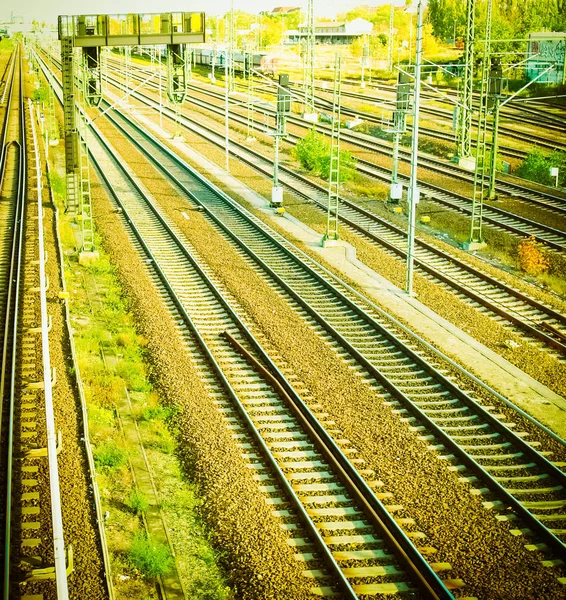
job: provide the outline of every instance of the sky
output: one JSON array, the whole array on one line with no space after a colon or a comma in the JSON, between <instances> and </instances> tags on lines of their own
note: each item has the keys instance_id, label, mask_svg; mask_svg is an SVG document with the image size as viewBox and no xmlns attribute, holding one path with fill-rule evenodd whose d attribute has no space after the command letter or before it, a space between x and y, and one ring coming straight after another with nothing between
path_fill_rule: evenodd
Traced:
<instances>
[{"instance_id":1,"label":"sky","mask_svg":"<svg viewBox=\"0 0 566 600\"><path fill-rule=\"evenodd\" d=\"M96 0L59 0L55 2L48 0L2 0L0 7L0 20L9 20L11 11L16 15L22 15L25 21L37 20L55 23L58 15L93 14L112 14L132 12L145 13L187 11L203 11L212 14L223 14L229 9L231 0L216 0L212 3L195 0ZM337 12L344 12L360 5L368 4L372 5L383 4L389 4L390 0L314 0L315 16L333 17ZM253 13L261 11L270 11L277 6L306 6L306 0L299 0L295 2L287 0L234 0L234 8ZM404 0L394 0L394 4L404 4Z\"/></svg>"}]
</instances>

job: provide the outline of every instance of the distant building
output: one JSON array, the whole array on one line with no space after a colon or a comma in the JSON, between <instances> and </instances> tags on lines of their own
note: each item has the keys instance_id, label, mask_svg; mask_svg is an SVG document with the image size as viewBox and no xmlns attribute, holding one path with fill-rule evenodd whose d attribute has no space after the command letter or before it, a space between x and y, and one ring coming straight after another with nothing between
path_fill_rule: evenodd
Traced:
<instances>
[{"instance_id":1,"label":"distant building","mask_svg":"<svg viewBox=\"0 0 566 600\"><path fill-rule=\"evenodd\" d=\"M300 7L288 6L280 6L282 7L277 7L272 10L271 13L273 15L286 14L298 11L300 10Z\"/></svg>"},{"instance_id":2,"label":"distant building","mask_svg":"<svg viewBox=\"0 0 566 600\"><path fill-rule=\"evenodd\" d=\"M528 79L532 80L543 71L553 65L553 68L536 80L542 83L550 83L559 84L566 83L566 32L538 32L529 34L528 51L528 56L526 64L526 74Z\"/></svg>"},{"instance_id":3,"label":"distant building","mask_svg":"<svg viewBox=\"0 0 566 600\"><path fill-rule=\"evenodd\" d=\"M316 22L314 28L315 42L318 44L350 44L358 38L366 34L371 34L374 25L361 17L349 22ZM307 35L307 24L300 24L298 30L289 30L284 33L284 43L289 44L293 44L300 43Z\"/></svg>"}]
</instances>

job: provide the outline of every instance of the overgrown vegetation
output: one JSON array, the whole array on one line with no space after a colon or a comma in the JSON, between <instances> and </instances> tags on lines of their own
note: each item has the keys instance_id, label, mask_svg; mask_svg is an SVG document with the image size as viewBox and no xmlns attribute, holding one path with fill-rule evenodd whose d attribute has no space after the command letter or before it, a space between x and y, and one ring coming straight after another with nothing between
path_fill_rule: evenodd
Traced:
<instances>
[{"instance_id":1,"label":"overgrown vegetation","mask_svg":"<svg viewBox=\"0 0 566 600\"><path fill-rule=\"evenodd\" d=\"M143 533L139 532L134 535L128 555L128 557L133 566L149 579L154 580L171 572L174 562L169 548L165 545L154 542Z\"/></svg>"},{"instance_id":2,"label":"overgrown vegetation","mask_svg":"<svg viewBox=\"0 0 566 600\"><path fill-rule=\"evenodd\" d=\"M127 506L136 514L141 514L146 512L149 508L149 503L146 497L141 491L136 488L130 494L126 502Z\"/></svg>"},{"instance_id":3,"label":"overgrown vegetation","mask_svg":"<svg viewBox=\"0 0 566 600\"><path fill-rule=\"evenodd\" d=\"M520 242L518 246L518 256L520 268L526 273L533 276L538 276L547 271L549 267L550 263L549 259L537 244L534 236L532 236Z\"/></svg>"},{"instance_id":4,"label":"overgrown vegetation","mask_svg":"<svg viewBox=\"0 0 566 600\"><path fill-rule=\"evenodd\" d=\"M550 175L550 169L554 167L559 169L558 183L563 186L566 185L566 153L561 151L555 150L548 156L538 150L534 150L528 153L526 158L515 171L514 174L524 178L541 184L552 185L556 185L556 178Z\"/></svg>"},{"instance_id":5,"label":"overgrown vegetation","mask_svg":"<svg viewBox=\"0 0 566 600\"><path fill-rule=\"evenodd\" d=\"M95 446L93 451L95 463L98 467L109 469L117 469L125 464L127 460L127 453L125 449L119 446L116 442L110 440L99 445Z\"/></svg>"},{"instance_id":6,"label":"overgrown vegetation","mask_svg":"<svg viewBox=\"0 0 566 600\"><path fill-rule=\"evenodd\" d=\"M330 174L331 150L330 143L326 137L311 129L307 134L296 146L294 150L294 155L300 163L303 168L316 174L328 181ZM356 161L350 152L342 149L339 156L340 164L340 181L344 182L353 178L355 174L355 167Z\"/></svg>"}]
</instances>

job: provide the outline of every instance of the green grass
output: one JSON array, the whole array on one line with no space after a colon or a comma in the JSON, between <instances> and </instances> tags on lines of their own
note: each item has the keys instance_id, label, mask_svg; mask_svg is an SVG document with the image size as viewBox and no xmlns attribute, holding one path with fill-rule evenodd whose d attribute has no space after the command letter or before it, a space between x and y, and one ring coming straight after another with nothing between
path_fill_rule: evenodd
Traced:
<instances>
[{"instance_id":1,"label":"green grass","mask_svg":"<svg viewBox=\"0 0 566 600\"><path fill-rule=\"evenodd\" d=\"M109 440L93 448L94 461L96 465L104 469L115 470L126 464L127 458L127 451L112 440Z\"/></svg>"},{"instance_id":2,"label":"green grass","mask_svg":"<svg viewBox=\"0 0 566 600\"><path fill-rule=\"evenodd\" d=\"M167 574L172 570L174 563L173 558L168 547L164 545L154 542L143 533L136 533L133 538L128 555L129 560L133 566L137 569L146 577L152 580Z\"/></svg>"},{"instance_id":3,"label":"green grass","mask_svg":"<svg viewBox=\"0 0 566 600\"><path fill-rule=\"evenodd\" d=\"M147 499L143 493L137 489L134 489L127 498L126 503L129 508L136 514L141 514L146 512L149 508L149 503Z\"/></svg>"}]
</instances>

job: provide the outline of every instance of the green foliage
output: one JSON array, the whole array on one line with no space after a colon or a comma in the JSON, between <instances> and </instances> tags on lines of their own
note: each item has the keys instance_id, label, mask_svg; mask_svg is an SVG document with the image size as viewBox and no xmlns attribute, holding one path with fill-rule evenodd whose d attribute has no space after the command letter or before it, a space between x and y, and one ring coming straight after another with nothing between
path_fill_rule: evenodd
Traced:
<instances>
[{"instance_id":1,"label":"green foliage","mask_svg":"<svg viewBox=\"0 0 566 600\"><path fill-rule=\"evenodd\" d=\"M329 145L325 137L317 133L313 127L307 134L296 146L294 152L295 156L299 161L302 167L309 171L319 172L322 159L329 153Z\"/></svg>"},{"instance_id":2,"label":"green foliage","mask_svg":"<svg viewBox=\"0 0 566 600\"><path fill-rule=\"evenodd\" d=\"M331 151L331 147L329 141L322 135L311 129L303 139L295 145L294 154L299 161L302 167L309 171L311 171L325 179L329 178ZM341 183L352 178L355 172L355 159L350 153L345 150L340 150L340 177Z\"/></svg>"},{"instance_id":3,"label":"green foliage","mask_svg":"<svg viewBox=\"0 0 566 600\"><path fill-rule=\"evenodd\" d=\"M355 174L356 159L346 150L340 150L339 162L340 164L340 181L343 182L351 180ZM329 180L330 174L330 152L323 157L320 163L320 175L324 180Z\"/></svg>"},{"instance_id":4,"label":"green foliage","mask_svg":"<svg viewBox=\"0 0 566 600\"><path fill-rule=\"evenodd\" d=\"M559 167L559 185L566 185L566 153L555 150L548 157L536 149L528 154L526 159L522 163L515 171L514 174L538 183L548 185L555 185L555 178L550 175L550 167Z\"/></svg>"},{"instance_id":5,"label":"green foliage","mask_svg":"<svg viewBox=\"0 0 566 600\"><path fill-rule=\"evenodd\" d=\"M117 375L121 377L125 382L129 390L140 392L146 392L150 391L151 387L147 379L144 366L140 360L134 361L121 360L117 365L116 370Z\"/></svg>"},{"instance_id":6,"label":"green foliage","mask_svg":"<svg viewBox=\"0 0 566 600\"><path fill-rule=\"evenodd\" d=\"M57 174L54 170L50 170L48 175L49 179L49 183L52 190L56 197L60 199L64 198L66 194L65 179L61 176Z\"/></svg>"},{"instance_id":7,"label":"green foliage","mask_svg":"<svg viewBox=\"0 0 566 600\"><path fill-rule=\"evenodd\" d=\"M49 92L47 87L43 84L41 84L39 88L34 90L33 95L33 100L36 102L40 102L47 103L49 95Z\"/></svg>"},{"instance_id":8,"label":"green foliage","mask_svg":"<svg viewBox=\"0 0 566 600\"><path fill-rule=\"evenodd\" d=\"M149 508L149 503L147 499L143 493L137 489L134 489L127 498L126 503L127 505L134 513L139 514L147 512Z\"/></svg>"},{"instance_id":9,"label":"green foliage","mask_svg":"<svg viewBox=\"0 0 566 600\"><path fill-rule=\"evenodd\" d=\"M524 38L530 31L563 31L566 26L566 0L539 0L535 2L531 0L500 0L493 4L492 27L492 39L501 39ZM430 0L428 7L428 20L432 24L433 34L441 40L451 40L454 36L454 25L456 25L456 37L463 38L465 31L466 9L466 0ZM476 37L481 40L485 30L486 7L487 3L476 3Z\"/></svg>"},{"instance_id":10,"label":"green foliage","mask_svg":"<svg viewBox=\"0 0 566 600\"><path fill-rule=\"evenodd\" d=\"M139 421L149 422L155 420L165 421L166 420L175 414L176 411L172 408L160 406L145 406L139 413L137 417Z\"/></svg>"},{"instance_id":11,"label":"green foliage","mask_svg":"<svg viewBox=\"0 0 566 600\"><path fill-rule=\"evenodd\" d=\"M126 450L119 446L114 441L110 440L95 447L93 453L95 462L97 466L109 469L110 470L114 470L125 464L127 459L127 454Z\"/></svg>"},{"instance_id":12,"label":"green foliage","mask_svg":"<svg viewBox=\"0 0 566 600\"><path fill-rule=\"evenodd\" d=\"M135 533L128 555L129 560L133 566L149 579L155 579L168 573L172 570L174 562L169 547L159 543L154 542L143 533Z\"/></svg>"}]
</instances>

